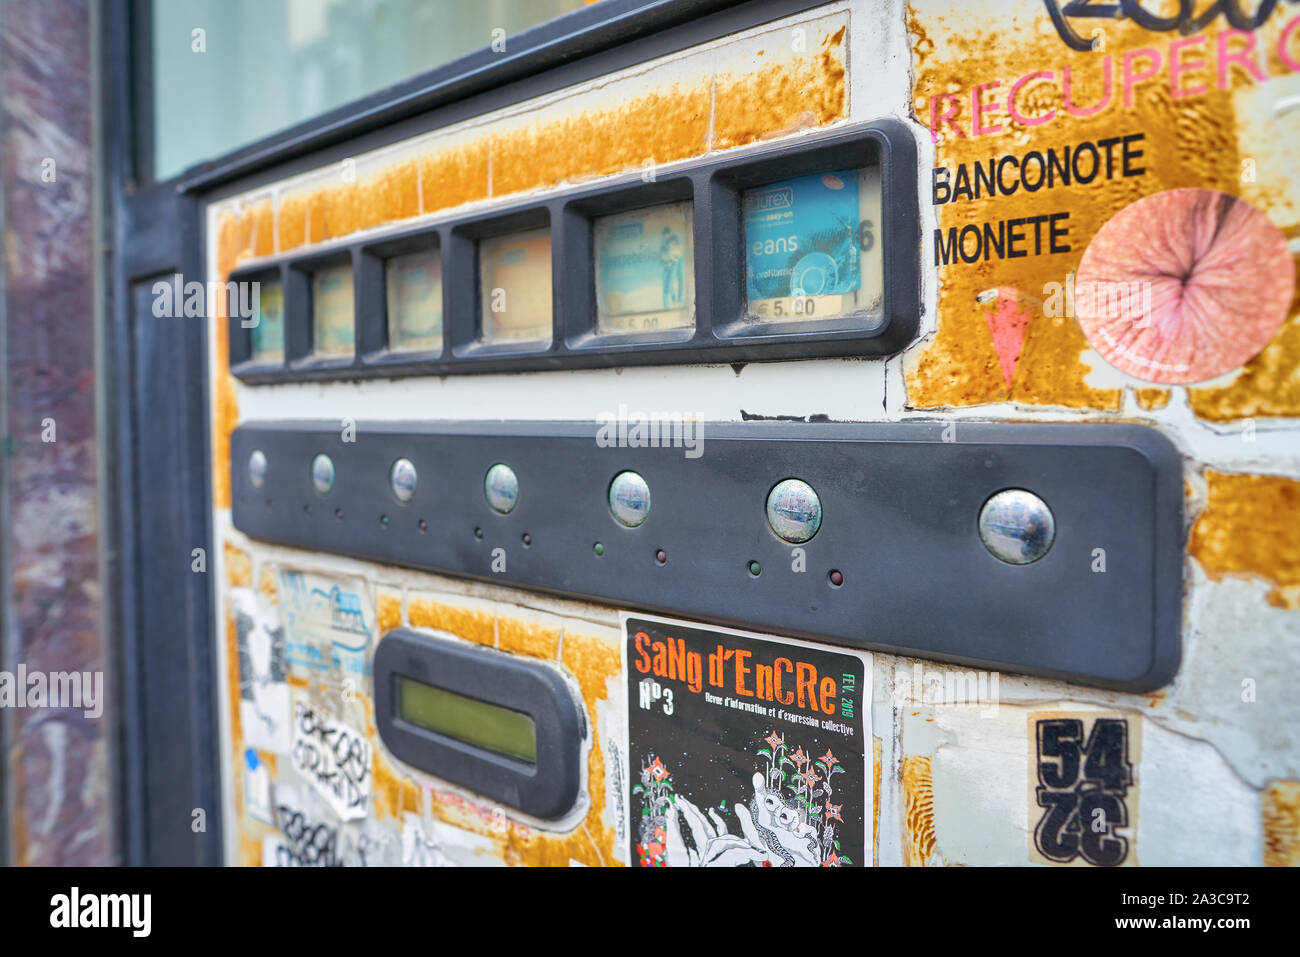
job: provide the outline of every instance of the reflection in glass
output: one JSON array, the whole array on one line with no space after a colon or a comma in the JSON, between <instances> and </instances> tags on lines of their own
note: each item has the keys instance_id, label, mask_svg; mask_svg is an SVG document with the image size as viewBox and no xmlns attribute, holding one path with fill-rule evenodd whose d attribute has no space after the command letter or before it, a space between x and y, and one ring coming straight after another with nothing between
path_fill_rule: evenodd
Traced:
<instances>
[{"instance_id":1,"label":"reflection in glass","mask_svg":"<svg viewBox=\"0 0 1300 957\"><path fill-rule=\"evenodd\" d=\"M255 323L251 329L251 359L255 362L280 363L284 358L284 313L283 288L280 279L259 282L256 303Z\"/></svg>"},{"instance_id":2,"label":"reflection in glass","mask_svg":"<svg viewBox=\"0 0 1300 957\"><path fill-rule=\"evenodd\" d=\"M540 229L481 240L479 246L481 318L481 341L486 344L524 344L547 343L552 339L552 302L551 245L549 228Z\"/></svg>"},{"instance_id":3,"label":"reflection in glass","mask_svg":"<svg viewBox=\"0 0 1300 957\"><path fill-rule=\"evenodd\" d=\"M442 346L442 325L443 311L441 261L437 249L394 257L386 262L386 284L389 348L396 351L440 351Z\"/></svg>"},{"instance_id":4,"label":"reflection in glass","mask_svg":"<svg viewBox=\"0 0 1300 957\"><path fill-rule=\"evenodd\" d=\"M312 277L313 347L314 354L326 356L344 356L353 354L355 333L354 314L353 279L350 265L345 264L316 271Z\"/></svg>"},{"instance_id":5,"label":"reflection in glass","mask_svg":"<svg viewBox=\"0 0 1300 957\"><path fill-rule=\"evenodd\" d=\"M458 0L170 0L149 4L152 38L143 48L152 52L153 142L157 179L166 179L203 160L213 158L486 46L503 30L512 51L516 34L582 6L585 0L514 0L474 3Z\"/></svg>"},{"instance_id":6,"label":"reflection in glass","mask_svg":"<svg viewBox=\"0 0 1300 957\"><path fill-rule=\"evenodd\" d=\"M690 328L694 327L694 270L691 202L683 202L656 206L597 218L593 225L595 256L598 331L603 334L626 334Z\"/></svg>"},{"instance_id":7,"label":"reflection in glass","mask_svg":"<svg viewBox=\"0 0 1300 957\"><path fill-rule=\"evenodd\" d=\"M853 313L877 313L881 310L883 282L882 245L878 232L881 220L879 168L871 167L794 178L745 191L743 205L748 305L746 319L752 322L815 321Z\"/></svg>"}]
</instances>

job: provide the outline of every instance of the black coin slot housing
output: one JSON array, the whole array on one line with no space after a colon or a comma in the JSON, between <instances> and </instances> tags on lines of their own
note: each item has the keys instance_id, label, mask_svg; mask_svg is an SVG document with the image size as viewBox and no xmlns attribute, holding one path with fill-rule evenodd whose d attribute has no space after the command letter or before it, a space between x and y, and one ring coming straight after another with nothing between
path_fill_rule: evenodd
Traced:
<instances>
[{"instance_id":1,"label":"black coin slot housing","mask_svg":"<svg viewBox=\"0 0 1300 957\"><path fill-rule=\"evenodd\" d=\"M377 727L382 741L394 756L415 768L542 820L559 820L575 806L579 795L585 724L578 702L562 676L549 666L501 652L397 628L387 633L377 646L373 662ZM495 706L527 714L534 722L537 761L532 763L440 733L401 718L397 688L401 676Z\"/></svg>"}]
</instances>

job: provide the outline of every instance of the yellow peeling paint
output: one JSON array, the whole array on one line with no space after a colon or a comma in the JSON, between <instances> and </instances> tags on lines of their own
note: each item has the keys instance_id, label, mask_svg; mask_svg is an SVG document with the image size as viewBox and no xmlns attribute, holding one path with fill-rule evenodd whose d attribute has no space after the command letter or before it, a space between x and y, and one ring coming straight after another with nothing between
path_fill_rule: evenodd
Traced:
<instances>
[{"instance_id":1,"label":"yellow peeling paint","mask_svg":"<svg viewBox=\"0 0 1300 957\"><path fill-rule=\"evenodd\" d=\"M936 844L931 757L927 756L904 756L902 767L902 783L904 798L905 821L904 862L906 866L925 866L933 854Z\"/></svg>"},{"instance_id":2,"label":"yellow peeling paint","mask_svg":"<svg viewBox=\"0 0 1300 957\"><path fill-rule=\"evenodd\" d=\"M881 737L873 735L873 819L872 824L873 862L879 862L879 839L878 835L880 818L880 795L883 743Z\"/></svg>"},{"instance_id":3,"label":"yellow peeling paint","mask_svg":"<svg viewBox=\"0 0 1300 957\"><path fill-rule=\"evenodd\" d=\"M1300 316L1293 315L1300 311L1300 302L1292 302L1292 317L1259 355L1247 363L1235 379L1226 386L1211 388L1188 388L1189 404L1196 415L1209 421L1224 422L1254 417L1300 417ZM1296 290L1300 296L1300 283Z\"/></svg>"},{"instance_id":4,"label":"yellow peeling paint","mask_svg":"<svg viewBox=\"0 0 1300 957\"><path fill-rule=\"evenodd\" d=\"M1226 575L1242 575L1264 579L1276 587L1266 596L1269 604L1286 609L1300 609L1300 481L1276 476L1232 474L1206 470L1208 502L1191 531L1189 552L1212 579L1219 580Z\"/></svg>"},{"instance_id":5,"label":"yellow peeling paint","mask_svg":"<svg viewBox=\"0 0 1300 957\"><path fill-rule=\"evenodd\" d=\"M1165 408L1170 403L1171 395L1170 390L1159 388L1141 388L1136 390L1136 398L1140 407L1149 411Z\"/></svg>"},{"instance_id":6,"label":"yellow peeling paint","mask_svg":"<svg viewBox=\"0 0 1300 957\"><path fill-rule=\"evenodd\" d=\"M381 636L388 631L401 626L402 622L402 600L400 595L384 591L380 591L377 597L376 608L377 632Z\"/></svg>"},{"instance_id":7,"label":"yellow peeling paint","mask_svg":"<svg viewBox=\"0 0 1300 957\"><path fill-rule=\"evenodd\" d=\"M248 553L227 542L224 546L225 563L227 582L231 587L250 587L252 583L252 559Z\"/></svg>"},{"instance_id":8,"label":"yellow peeling paint","mask_svg":"<svg viewBox=\"0 0 1300 957\"><path fill-rule=\"evenodd\" d=\"M277 570L273 565L264 563L260 567L258 573L258 592L273 606L277 606L279 597L279 582Z\"/></svg>"},{"instance_id":9,"label":"yellow peeling paint","mask_svg":"<svg viewBox=\"0 0 1300 957\"><path fill-rule=\"evenodd\" d=\"M716 80L713 149L725 149L832 123L847 114L845 27L841 26L837 31L821 38L819 51L812 55L800 55L737 74L721 73Z\"/></svg>"},{"instance_id":10,"label":"yellow peeling paint","mask_svg":"<svg viewBox=\"0 0 1300 957\"><path fill-rule=\"evenodd\" d=\"M1261 815L1263 835L1263 865L1274 867L1300 867L1300 781L1288 780L1272 781L1261 795Z\"/></svg>"},{"instance_id":11,"label":"yellow peeling paint","mask_svg":"<svg viewBox=\"0 0 1300 957\"><path fill-rule=\"evenodd\" d=\"M420 808L420 790L414 781L391 766L382 753L376 750L373 759L373 770L372 805L375 818L393 820L400 823L405 812L418 812Z\"/></svg>"},{"instance_id":12,"label":"yellow peeling paint","mask_svg":"<svg viewBox=\"0 0 1300 957\"><path fill-rule=\"evenodd\" d=\"M497 628L498 646L501 650L515 652L545 659L555 659L559 653L561 634L560 620L554 616L532 613L521 609L515 614L502 614L498 617Z\"/></svg>"},{"instance_id":13,"label":"yellow peeling paint","mask_svg":"<svg viewBox=\"0 0 1300 957\"><path fill-rule=\"evenodd\" d=\"M455 207L488 198L491 188L489 168L490 143L487 135L481 135L475 139L436 147L420 157L418 161L418 176L423 212L432 212Z\"/></svg>"},{"instance_id":14,"label":"yellow peeling paint","mask_svg":"<svg viewBox=\"0 0 1300 957\"><path fill-rule=\"evenodd\" d=\"M413 596L408 599L408 619L411 626L441 630L482 645L495 646L496 618L487 605L475 605Z\"/></svg>"},{"instance_id":15,"label":"yellow peeling paint","mask_svg":"<svg viewBox=\"0 0 1300 957\"><path fill-rule=\"evenodd\" d=\"M710 85L708 76L685 82L674 83L629 101L604 100L602 104L578 113L562 104L544 111L537 119L492 137L492 192L494 197L641 168L646 161L656 165L701 155L708 149Z\"/></svg>"}]
</instances>

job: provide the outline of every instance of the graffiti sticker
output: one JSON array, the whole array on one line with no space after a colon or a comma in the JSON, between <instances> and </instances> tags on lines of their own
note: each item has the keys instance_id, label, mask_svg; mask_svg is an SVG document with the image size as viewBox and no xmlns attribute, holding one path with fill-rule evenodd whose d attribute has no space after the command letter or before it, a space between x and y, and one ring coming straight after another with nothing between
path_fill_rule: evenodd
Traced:
<instances>
[{"instance_id":1,"label":"graffiti sticker","mask_svg":"<svg viewBox=\"0 0 1300 957\"><path fill-rule=\"evenodd\" d=\"M870 785L870 655L789 640L624 613L624 655L628 681L629 839L632 861L641 866L865 866L871 864L872 789Z\"/></svg>"},{"instance_id":2,"label":"graffiti sticker","mask_svg":"<svg viewBox=\"0 0 1300 957\"><path fill-rule=\"evenodd\" d=\"M240 722L246 745L276 754L288 754L291 745L289 689L286 680L286 644L284 628L280 625L276 611L263 597L249 589L239 588L231 590L231 603L235 612L240 684Z\"/></svg>"},{"instance_id":3,"label":"graffiti sticker","mask_svg":"<svg viewBox=\"0 0 1300 957\"><path fill-rule=\"evenodd\" d=\"M298 702L293 730L292 762L294 770L307 780L334 812L344 819L365 817L372 786L372 752L370 743L360 732Z\"/></svg>"},{"instance_id":4,"label":"graffiti sticker","mask_svg":"<svg viewBox=\"0 0 1300 957\"><path fill-rule=\"evenodd\" d=\"M1135 771L1140 757L1140 720L1121 713L1073 712L1037 712L1029 715L1030 759L1029 779L1030 859L1038 863L1103 866L1136 865L1137 792Z\"/></svg>"}]
</instances>

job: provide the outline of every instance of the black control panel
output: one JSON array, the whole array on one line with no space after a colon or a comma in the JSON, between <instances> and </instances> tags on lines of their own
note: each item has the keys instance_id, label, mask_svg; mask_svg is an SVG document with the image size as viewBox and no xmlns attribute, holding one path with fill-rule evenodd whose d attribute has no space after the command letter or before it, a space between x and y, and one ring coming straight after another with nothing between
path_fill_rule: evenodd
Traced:
<instances>
[{"instance_id":1,"label":"black control panel","mask_svg":"<svg viewBox=\"0 0 1300 957\"><path fill-rule=\"evenodd\" d=\"M1179 663L1183 548L1181 460L1171 443L1154 430L1134 425L944 423L675 423L650 447L607 423L359 423L351 435L332 422L267 422L240 426L232 438L233 522L252 538L630 607L856 647L1136 691L1151 690L1171 680Z\"/></svg>"}]
</instances>

